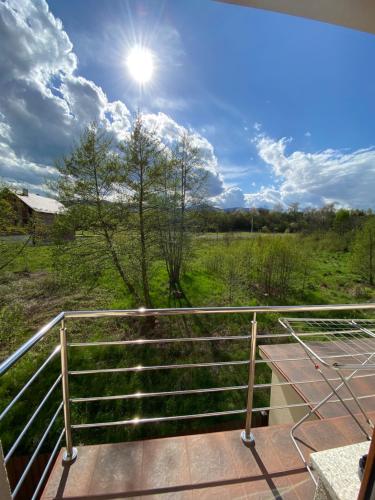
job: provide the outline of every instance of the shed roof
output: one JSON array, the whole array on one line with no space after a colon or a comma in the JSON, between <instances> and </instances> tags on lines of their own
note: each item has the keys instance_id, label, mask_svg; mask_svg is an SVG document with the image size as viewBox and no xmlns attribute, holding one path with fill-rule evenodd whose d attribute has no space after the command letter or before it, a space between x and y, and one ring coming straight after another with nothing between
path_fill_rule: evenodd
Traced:
<instances>
[{"instance_id":1,"label":"shed roof","mask_svg":"<svg viewBox=\"0 0 375 500\"><path fill-rule=\"evenodd\" d=\"M63 211L64 207L60 202L52 198L46 197L31 193L27 195L22 195L16 194L17 198L18 198L28 206L32 209L37 212L55 214L59 213Z\"/></svg>"}]
</instances>

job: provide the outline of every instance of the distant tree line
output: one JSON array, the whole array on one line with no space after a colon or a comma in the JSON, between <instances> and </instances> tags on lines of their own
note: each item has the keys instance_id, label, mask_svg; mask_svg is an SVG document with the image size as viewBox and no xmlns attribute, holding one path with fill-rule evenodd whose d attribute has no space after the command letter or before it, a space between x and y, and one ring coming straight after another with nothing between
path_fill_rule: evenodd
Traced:
<instances>
[{"instance_id":1,"label":"distant tree line","mask_svg":"<svg viewBox=\"0 0 375 500\"><path fill-rule=\"evenodd\" d=\"M332 230L340 234L346 233L359 227L372 214L372 210L346 209L342 208L336 209L334 204L328 204L321 208L310 208L300 209L298 204L293 204L286 210L279 206L273 209L261 208L243 209L243 208L223 210L208 206L202 211L201 215L204 222L205 231L232 232L239 231L273 233L312 233L318 231L324 232Z\"/></svg>"}]
</instances>

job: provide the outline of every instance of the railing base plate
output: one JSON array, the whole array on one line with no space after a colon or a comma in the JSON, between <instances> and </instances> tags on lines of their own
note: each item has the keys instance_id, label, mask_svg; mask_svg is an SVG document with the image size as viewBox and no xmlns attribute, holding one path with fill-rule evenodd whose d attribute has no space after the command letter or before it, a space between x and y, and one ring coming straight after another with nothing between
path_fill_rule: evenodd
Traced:
<instances>
[{"instance_id":1,"label":"railing base plate","mask_svg":"<svg viewBox=\"0 0 375 500\"><path fill-rule=\"evenodd\" d=\"M65 463L71 463L75 461L77 457L78 453L77 448L73 447L72 452L72 454L68 454L67 450L66 452L65 450L63 454L62 461Z\"/></svg>"},{"instance_id":2,"label":"railing base plate","mask_svg":"<svg viewBox=\"0 0 375 500\"><path fill-rule=\"evenodd\" d=\"M250 437L248 438L245 431L242 431L241 434L241 439L244 445L249 448L255 446L255 439L253 433L250 433Z\"/></svg>"}]
</instances>

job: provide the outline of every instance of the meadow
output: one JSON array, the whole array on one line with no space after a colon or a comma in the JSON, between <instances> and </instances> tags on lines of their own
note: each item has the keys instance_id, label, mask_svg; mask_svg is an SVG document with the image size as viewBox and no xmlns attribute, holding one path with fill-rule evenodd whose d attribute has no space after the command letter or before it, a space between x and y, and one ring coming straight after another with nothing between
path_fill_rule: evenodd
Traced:
<instances>
[{"instance_id":1,"label":"meadow","mask_svg":"<svg viewBox=\"0 0 375 500\"><path fill-rule=\"evenodd\" d=\"M193 237L189 255L183 270L181 284L183 294L172 298L168 292L168 277L161 261L155 260L150 271L152 296L155 307L347 303L373 301L375 291L353 270L351 249L332 233L305 236L298 234L210 233ZM0 342L2 360L40 327L62 310L129 308L132 303L116 273L109 266L93 279L84 262L76 263L76 267L83 267L76 277L70 266L56 265L54 245L27 246L27 248L0 277ZM71 377L71 396L76 397L125 394L240 385L247 384L247 365L238 366L152 371ZM70 348L70 369L109 368L127 366L246 360L249 352L249 340L241 340L102 348ZM161 318L151 325L147 319L131 319L66 321L70 341L126 340L146 337L150 338L231 335L249 335L251 315L244 315ZM246 390L167 397L139 398L72 405L72 418L75 423L114 420L128 418L191 414L244 408L246 404ZM99 430L75 432L75 443L108 442L243 426L243 416L212 418ZM6 449L9 444L55 379L59 369L59 359L55 360L35 385L2 423L2 438ZM2 378L1 395L2 407L59 341L57 327L35 350L27 355L10 374ZM59 389L51 398L51 404L39 415L32 431L26 435L19 448L20 454L32 448L61 398ZM281 332L277 315L261 315L258 325L258 334ZM258 383L270 382L271 370L262 364L257 366L256 379ZM255 406L268 406L269 392L264 390L255 392Z\"/></svg>"}]
</instances>

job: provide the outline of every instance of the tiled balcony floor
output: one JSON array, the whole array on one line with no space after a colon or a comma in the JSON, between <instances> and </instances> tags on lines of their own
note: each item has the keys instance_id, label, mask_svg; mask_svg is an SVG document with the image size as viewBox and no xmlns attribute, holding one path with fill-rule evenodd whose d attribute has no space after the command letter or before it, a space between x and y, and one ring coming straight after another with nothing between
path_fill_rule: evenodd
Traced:
<instances>
[{"instance_id":1,"label":"tiled balcony floor","mask_svg":"<svg viewBox=\"0 0 375 500\"><path fill-rule=\"evenodd\" d=\"M256 447L251 449L245 448L240 439L240 431L231 431L113 444L79 447L77 461L69 466L62 465L60 453L41 499L101 499L139 498L146 499L248 499L313 499L314 486L299 457L289 437L290 425L255 428ZM350 417L341 417L319 421L306 422L298 433L307 453L363 441L364 437Z\"/></svg>"}]
</instances>

